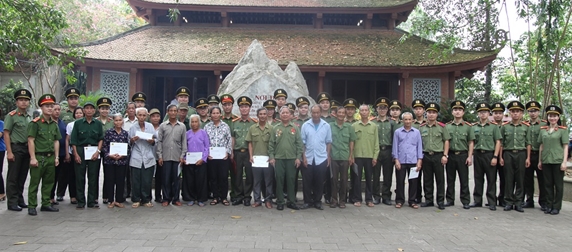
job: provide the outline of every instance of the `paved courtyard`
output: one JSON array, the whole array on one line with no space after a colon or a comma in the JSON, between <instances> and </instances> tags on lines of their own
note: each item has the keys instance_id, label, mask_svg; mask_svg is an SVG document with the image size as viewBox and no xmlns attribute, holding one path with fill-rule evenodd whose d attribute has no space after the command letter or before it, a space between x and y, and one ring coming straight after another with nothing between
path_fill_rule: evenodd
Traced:
<instances>
[{"instance_id":1,"label":"paved courtyard","mask_svg":"<svg viewBox=\"0 0 572 252\"><path fill-rule=\"evenodd\" d=\"M524 214L513 211L505 212L500 209L494 212L484 208L464 210L457 199L457 205L441 211L434 207L415 209L407 207L398 210L392 206L378 205L372 208L364 206L358 208L350 205L345 209L331 209L326 207L323 211L313 209L297 211L246 207L242 206L176 206L131 209L130 204L124 209L108 209L102 204L100 209L75 210L75 205L70 205L66 194L65 201L59 204L60 213L40 212L34 217L28 215L26 210L19 212L6 211L6 202L0 203L0 251L215 251L420 251L566 251L572 232L572 203L566 201L559 216L544 215L539 209L525 209ZM298 199L303 198L300 191Z\"/></svg>"}]
</instances>

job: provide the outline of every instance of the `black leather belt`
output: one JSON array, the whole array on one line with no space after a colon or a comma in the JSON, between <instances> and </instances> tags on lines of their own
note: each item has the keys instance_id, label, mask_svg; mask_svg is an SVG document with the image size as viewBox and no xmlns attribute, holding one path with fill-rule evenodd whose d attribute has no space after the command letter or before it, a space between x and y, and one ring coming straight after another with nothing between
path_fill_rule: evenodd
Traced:
<instances>
[{"instance_id":1,"label":"black leather belt","mask_svg":"<svg viewBox=\"0 0 572 252\"><path fill-rule=\"evenodd\" d=\"M12 145L27 146L28 145L27 141L26 143L11 143Z\"/></svg>"},{"instance_id":2,"label":"black leather belt","mask_svg":"<svg viewBox=\"0 0 572 252\"><path fill-rule=\"evenodd\" d=\"M539 153L539 151L535 151L531 150L531 154L536 155L540 154Z\"/></svg>"},{"instance_id":3,"label":"black leather belt","mask_svg":"<svg viewBox=\"0 0 572 252\"><path fill-rule=\"evenodd\" d=\"M443 152L434 152L431 151L427 152L422 152L425 154L430 156L434 155L443 154Z\"/></svg>"},{"instance_id":4,"label":"black leather belt","mask_svg":"<svg viewBox=\"0 0 572 252\"><path fill-rule=\"evenodd\" d=\"M449 153L456 155L466 154L469 152L467 151L452 151Z\"/></svg>"},{"instance_id":5,"label":"black leather belt","mask_svg":"<svg viewBox=\"0 0 572 252\"><path fill-rule=\"evenodd\" d=\"M36 152L36 154L35 152L36 156L43 156L50 157L55 154L52 152Z\"/></svg>"},{"instance_id":6,"label":"black leather belt","mask_svg":"<svg viewBox=\"0 0 572 252\"><path fill-rule=\"evenodd\" d=\"M495 151L481 150L475 150L476 153L482 153L483 154L488 153L492 153Z\"/></svg>"}]
</instances>

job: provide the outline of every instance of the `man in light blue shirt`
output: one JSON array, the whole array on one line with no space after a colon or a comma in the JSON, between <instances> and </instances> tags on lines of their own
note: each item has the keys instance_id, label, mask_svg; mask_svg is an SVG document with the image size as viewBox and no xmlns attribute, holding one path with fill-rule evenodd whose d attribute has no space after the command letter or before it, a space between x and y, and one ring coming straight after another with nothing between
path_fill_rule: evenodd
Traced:
<instances>
[{"instance_id":1,"label":"man in light blue shirt","mask_svg":"<svg viewBox=\"0 0 572 252\"><path fill-rule=\"evenodd\" d=\"M332 137L330 125L321 118L321 111L320 106L314 105L311 109L311 113L312 119L305 122L302 126L301 131L301 135L304 146L303 158L304 166L302 167L304 203L300 209L306 209L313 206L317 209L323 210L321 199L323 194L324 184L325 180L330 178L330 173L326 170L330 165L330 157L329 155L332 141Z\"/></svg>"},{"instance_id":2,"label":"man in light blue shirt","mask_svg":"<svg viewBox=\"0 0 572 252\"><path fill-rule=\"evenodd\" d=\"M404 192L404 184L406 176L413 170L418 173L421 169L423 156L422 139L419 130L413 127L412 128L413 116L410 112L404 112L402 118L403 126L397 129L394 133L392 151L392 156L395 160L396 178L396 208L401 208L405 201ZM420 207L416 204L418 181L419 177L416 177L408 180L409 188L408 187L409 195L408 202L410 207L417 209Z\"/></svg>"}]
</instances>

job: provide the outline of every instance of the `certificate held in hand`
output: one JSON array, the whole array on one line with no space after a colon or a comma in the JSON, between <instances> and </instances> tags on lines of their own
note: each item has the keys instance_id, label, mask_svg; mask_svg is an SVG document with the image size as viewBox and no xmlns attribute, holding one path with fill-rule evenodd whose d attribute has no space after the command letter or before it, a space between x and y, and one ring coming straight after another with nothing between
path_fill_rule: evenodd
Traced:
<instances>
[{"instance_id":1,"label":"certificate held in hand","mask_svg":"<svg viewBox=\"0 0 572 252\"><path fill-rule=\"evenodd\" d=\"M128 145L125 143L111 142L110 145L109 154L112 155L117 154L121 156L127 156Z\"/></svg>"},{"instance_id":2,"label":"certificate held in hand","mask_svg":"<svg viewBox=\"0 0 572 252\"><path fill-rule=\"evenodd\" d=\"M187 152L186 154L186 158L185 163L188 164L197 164L195 163L202 159L202 152Z\"/></svg>"},{"instance_id":3,"label":"certificate held in hand","mask_svg":"<svg viewBox=\"0 0 572 252\"><path fill-rule=\"evenodd\" d=\"M269 156L265 156L255 155L254 154L253 159L252 167L261 168L268 168L269 166L269 164L268 159L269 161Z\"/></svg>"},{"instance_id":4,"label":"certificate held in hand","mask_svg":"<svg viewBox=\"0 0 572 252\"><path fill-rule=\"evenodd\" d=\"M85 147L84 148L84 159L87 160L91 160L93 155L98 152L98 147L96 146L87 146ZM96 159L99 159L99 155L98 158Z\"/></svg>"},{"instance_id":5,"label":"certificate held in hand","mask_svg":"<svg viewBox=\"0 0 572 252\"><path fill-rule=\"evenodd\" d=\"M209 156L211 156L212 159L224 159L226 156L226 148L224 147L210 147L210 151Z\"/></svg>"},{"instance_id":6,"label":"certificate held in hand","mask_svg":"<svg viewBox=\"0 0 572 252\"><path fill-rule=\"evenodd\" d=\"M144 132L142 131L136 131L136 134L134 134L140 138L140 139L144 140L148 140L153 139L153 134Z\"/></svg>"}]
</instances>

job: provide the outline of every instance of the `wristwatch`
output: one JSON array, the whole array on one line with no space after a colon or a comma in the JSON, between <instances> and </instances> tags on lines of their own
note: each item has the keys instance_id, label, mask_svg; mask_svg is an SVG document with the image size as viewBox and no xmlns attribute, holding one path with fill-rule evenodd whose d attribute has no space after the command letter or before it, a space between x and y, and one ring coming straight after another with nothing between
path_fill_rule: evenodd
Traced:
<instances>
[{"instance_id":1,"label":"wristwatch","mask_svg":"<svg viewBox=\"0 0 572 252\"><path fill-rule=\"evenodd\" d=\"M102 152L98 149L97 152L100 153Z\"/></svg>"}]
</instances>

